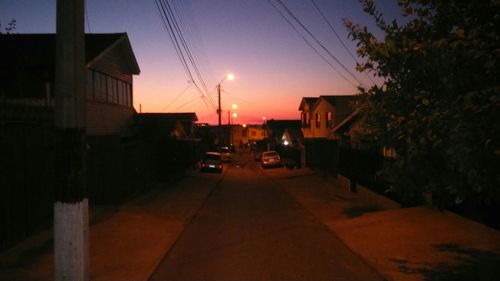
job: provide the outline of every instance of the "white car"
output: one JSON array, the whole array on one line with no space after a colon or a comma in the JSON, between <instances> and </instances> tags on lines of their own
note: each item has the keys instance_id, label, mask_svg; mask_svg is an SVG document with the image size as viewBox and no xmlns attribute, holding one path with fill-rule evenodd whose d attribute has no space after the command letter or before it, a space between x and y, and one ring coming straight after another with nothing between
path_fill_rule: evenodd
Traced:
<instances>
[{"instance_id":1,"label":"white car","mask_svg":"<svg viewBox=\"0 0 500 281\"><path fill-rule=\"evenodd\" d=\"M225 146L218 148L218 151L221 155L221 159L223 162L227 162L231 161L231 152L229 148L230 147Z\"/></svg>"},{"instance_id":2,"label":"white car","mask_svg":"<svg viewBox=\"0 0 500 281\"><path fill-rule=\"evenodd\" d=\"M266 168L276 166L282 166L282 163L280 155L275 151L266 151L262 153L260 161L263 168Z\"/></svg>"}]
</instances>

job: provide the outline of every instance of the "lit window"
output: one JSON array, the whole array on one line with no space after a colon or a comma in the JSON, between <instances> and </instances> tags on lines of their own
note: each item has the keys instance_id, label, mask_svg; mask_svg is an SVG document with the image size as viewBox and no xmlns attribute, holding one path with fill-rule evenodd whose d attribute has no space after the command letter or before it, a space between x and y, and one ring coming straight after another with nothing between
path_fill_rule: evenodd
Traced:
<instances>
[{"instance_id":1,"label":"lit window","mask_svg":"<svg viewBox=\"0 0 500 281\"><path fill-rule=\"evenodd\" d=\"M333 124L332 123L332 112L326 112L326 126L327 128L331 128Z\"/></svg>"}]
</instances>

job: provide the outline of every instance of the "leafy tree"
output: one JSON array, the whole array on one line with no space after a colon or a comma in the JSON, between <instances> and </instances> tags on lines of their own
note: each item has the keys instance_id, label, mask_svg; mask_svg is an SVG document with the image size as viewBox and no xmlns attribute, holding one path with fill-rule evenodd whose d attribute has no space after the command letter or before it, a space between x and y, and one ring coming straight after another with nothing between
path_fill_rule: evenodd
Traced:
<instances>
[{"instance_id":1,"label":"leafy tree","mask_svg":"<svg viewBox=\"0 0 500 281\"><path fill-rule=\"evenodd\" d=\"M16 21L17 20L13 19L8 23L8 26L4 28L2 28L2 25L0 21L0 34L4 34L3 33L7 34L11 34L16 28Z\"/></svg>"},{"instance_id":2,"label":"leafy tree","mask_svg":"<svg viewBox=\"0 0 500 281\"><path fill-rule=\"evenodd\" d=\"M404 19L403 25L395 21L387 22L371 0L360 0L365 11L375 18L376 25L383 33L384 38L377 38L365 27L343 20L358 48L357 52L364 61L356 66L360 72L369 70L383 79L383 84L360 89L361 101L359 105L361 119L366 129L363 137L377 145L395 148L398 156L387 168L386 172L394 190L402 195L408 205L426 194L431 194L433 204L440 207L446 207L466 201L500 205L500 95L500 28L500 0L451 1L427 0L398 0Z\"/></svg>"}]
</instances>

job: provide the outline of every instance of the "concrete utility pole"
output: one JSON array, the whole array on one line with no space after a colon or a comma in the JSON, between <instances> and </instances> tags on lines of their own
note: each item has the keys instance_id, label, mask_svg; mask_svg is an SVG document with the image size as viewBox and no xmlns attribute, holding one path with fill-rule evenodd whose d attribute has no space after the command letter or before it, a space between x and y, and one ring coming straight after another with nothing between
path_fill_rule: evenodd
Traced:
<instances>
[{"instance_id":1,"label":"concrete utility pole","mask_svg":"<svg viewBox=\"0 0 500 281\"><path fill-rule=\"evenodd\" d=\"M222 143L222 122L221 116L222 112L221 103L221 86L220 82L217 86L218 100L218 107L217 111L218 115L218 144L221 145Z\"/></svg>"},{"instance_id":2,"label":"concrete utility pole","mask_svg":"<svg viewBox=\"0 0 500 281\"><path fill-rule=\"evenodd\" d=\"M54 258L55 280L89 281L89 243L88 200L86 196L86 164L86 155L85 64L84 6L84 0L57 0L57 21L55 79L55 117L56 139L56 195L54 207Z\"/></svg>"}]
</instances>

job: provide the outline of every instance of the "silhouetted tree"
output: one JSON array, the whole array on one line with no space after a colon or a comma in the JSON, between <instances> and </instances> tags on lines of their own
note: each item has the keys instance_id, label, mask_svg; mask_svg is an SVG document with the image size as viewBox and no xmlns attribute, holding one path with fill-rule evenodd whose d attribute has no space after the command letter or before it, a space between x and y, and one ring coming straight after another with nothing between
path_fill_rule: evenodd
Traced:
<instances>
[{"instance_id":1,"label":"silhouetted tree","mask_svg":"<svg viewBox=\"0 0 500 281\"><path fill-rule=\"evenodd\" d=\"M499 138L500 134L500 28L500 1L480 0L476 1L398 0L404 19L403 25L396 21L386 22L382 14L375 6L372 0L361 0L364 10L374 18L377 26L383 33L384 38L378 38L365 27L343 20L353 40L357 41L358 53L364 61L356 67L361 71L370 70L383 79L382 85L359 89L362 99L360 105L361 119L366 128L364 138L376 144L394 148L399 155L386 171L395 191L405 196L410 201L427 193L432 195L433 204L443 207L461 203L465 200L478 200L483 204L500 204Z\"/></svg>"},{"instance_id":2,"label":"silhouetted tree","mask_svg":"<svg viewBox=\"0 0 500 281\"><path fill-rule=\"evenodd\" d=\"M16 21L17 20L13 19L8 23L8 26L3 28L0 20L0 34L9 34L13 33L13 32L16 28Z\"/></svg>"}]
</instances>

